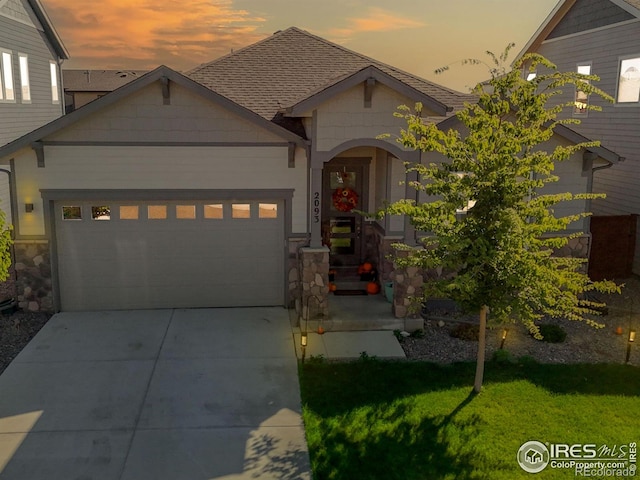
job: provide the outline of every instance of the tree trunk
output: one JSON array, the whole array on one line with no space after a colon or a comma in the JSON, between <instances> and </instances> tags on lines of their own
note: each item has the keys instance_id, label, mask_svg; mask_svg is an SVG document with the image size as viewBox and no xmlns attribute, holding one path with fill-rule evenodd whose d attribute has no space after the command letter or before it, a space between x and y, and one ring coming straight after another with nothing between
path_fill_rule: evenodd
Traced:
<instances>
[{"instance_id":1,"label":"tree trunk","mask_svg":"<svg viewBox=\"0 0 640 480\"><path fill-rule=\"evenodd\" d=\"M477 361L474 385L474 390L476 393L480 393L483 381L485 357L486 343L486 334L487 316L488 306L482 306L480 311L479 320L480 321L479 328L478 350L477 355Z\"/></svg>"}]
</instances>

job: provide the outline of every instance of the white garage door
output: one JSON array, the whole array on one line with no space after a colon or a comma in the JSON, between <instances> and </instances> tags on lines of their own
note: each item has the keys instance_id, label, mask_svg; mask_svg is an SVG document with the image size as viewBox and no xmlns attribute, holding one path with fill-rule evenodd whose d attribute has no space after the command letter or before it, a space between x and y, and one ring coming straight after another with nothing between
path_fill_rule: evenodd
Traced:
<instances>
[{"instance_id":1,"label":"white garage door","mask_svg":"<svg viewBox=\"0 0 640 480\"><path fill-rule=\"evenodd\" d=\"M68 310L247 306L284 305L284 202L276 200L255 201L115 201L55 201L54 207L61 309Z\"/></svg>"}]
</instances>

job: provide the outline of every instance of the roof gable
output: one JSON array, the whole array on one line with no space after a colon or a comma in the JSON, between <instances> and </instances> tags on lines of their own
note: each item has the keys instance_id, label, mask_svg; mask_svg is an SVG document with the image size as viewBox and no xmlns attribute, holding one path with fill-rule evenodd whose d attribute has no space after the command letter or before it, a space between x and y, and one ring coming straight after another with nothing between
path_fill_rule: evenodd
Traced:
<instances>
[{"instance_id":1,"label":"roof gable","mask_svg":"<svg viewBox=\"0 0 640 480\"><path fill-rule=\"evenodd\" d=\"M372 67L399 82L440 104L455 110L461 107L470 96L438 85L345 48L292 26L254 44L194 69L187 73L189 77L270 120L274 118L280 111L333 86L338 81L357 74L364 69Z\"/></svg>"},{"instance_id":2,"label":"roof gable","mask_svg":"<svg viewBox=\"0 0 640 480\"><path fill-rule=\"evenodd\" d=\"M634 19L640 19L640 0L560 0L520 52L518 58L530 52L535 52L546 39L567 35Z\"/></svg>"},{"instance_id":3,"label":"roof gable","mask_svg":"<svg viewBox=\"0 0 640 480\"><path fill-rule=\"evenodd\" d=\"M42 26L47 37L59 58L64 59L69 59L69 54L60 37L54 27L40 0L27 0L38 20Z\"/></svg>"},{"instance_id":4,"label":"roof gable","mask_svg":"<svg viewBox=\"0 0 640 480\"><path fill-rule=\"evenodd\" d=\"M174 82L194 94L202 97L229 111L288 142L292 142L304 147L305 143L302 138L287 130L265 119L209 89L198 84L166 66L161 66L138 79L70 113L47 124L0 148L0 157L7 156L46 137L59 134L64 130L74 125L93 114L99 112L154 83L161 82L164 88L171 88L170 82Z\"/></svg>"}]
</instances>

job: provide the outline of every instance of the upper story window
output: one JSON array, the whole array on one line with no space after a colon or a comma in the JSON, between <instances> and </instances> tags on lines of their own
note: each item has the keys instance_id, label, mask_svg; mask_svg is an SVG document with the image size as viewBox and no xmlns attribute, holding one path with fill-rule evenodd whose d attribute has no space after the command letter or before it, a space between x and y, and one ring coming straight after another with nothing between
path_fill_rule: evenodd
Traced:
<instances>
[{"instance_id":1,"label":"upper story window","mask_svg":"<svg viewBox=\"0 0 640 480\"><path fill-rule=\"evenodd\" d=\"M588 105L589 97L587 93L579 89L578 85L576 85L576 90L575 94L573 114L576 115L586 115L588 112ZM577 64L577 73L585 75L591 75L591 64ZM589 84L589 80L582 80L584 83Z\"/></svg>"},{"instance_id":2,"label":"upper story window","mask_svg":"<svg viewBox=\"0 0 640 480\"><path fill-rule=\"evenodd\" d=\"M530 81L536 78L537 76L537 72L533 71L534 72L526 72L526 80L529 81Z\"/></svg>"},{"instance_id":3,"label":"upper story window","mask_svg":"<svg viewBox=\"0 0 640 480\"><path fill-rule=\"evenodd\" d=\"M51 88L52 100L53 103L60 103L60 97L58 87L58 71L57 64L51 60L50 65Z\"/></svg>"},{"instance_id":4,"label":"upper story window","mask_svg":"<svg viewBox=\"0 0 640 480\"><path fill-rule=\"evenodd\" d=\"M617 95L616 99L617 103L638 103L640 100L640 55L633 57L620 59L620 64L619 73Z\"/></svg>"},{"instance_id":5,"label":"upper story window","mask_svg":"<svg viewBox=\"0 0 640 480\"><path fill-rule=\"evenodd\" d=\"M0 50L0 101L11 102L15 102L15 95L13 79L12 56L10 52Z\"/></svg>"},{"instance_id":6,"label":"upper story window","mask_svg":"<svg viewBox=\"0 0 640 480\"><path fill-rule=\"evenodd\" d=\"M19 54L19 59L20 75L21 85L22 103L30 103L31 101L30 82L29 77L28 58L26 54Z\"/></svg>"}]
</instances>

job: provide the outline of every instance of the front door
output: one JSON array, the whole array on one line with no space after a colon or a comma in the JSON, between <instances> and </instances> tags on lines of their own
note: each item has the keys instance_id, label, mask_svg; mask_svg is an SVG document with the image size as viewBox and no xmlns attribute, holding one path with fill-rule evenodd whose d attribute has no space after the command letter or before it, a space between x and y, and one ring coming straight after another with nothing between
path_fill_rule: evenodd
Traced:
<instances>
[{"instance_id":1,"label":"front door","mask_svg":"<svg viewBox=\"0 0 640 480\"><path fill-rule=\"evenodd\" d=\"M336 158L325 164L323 171L323 223L322 227L323 243L330 248L330 264L335 266L358 265L361 261L362 244L363 240L362 233L363 216L356 211L365 211L368 207L368 174L370 159L358 158Z\"/></svg>"}]
</instances>

